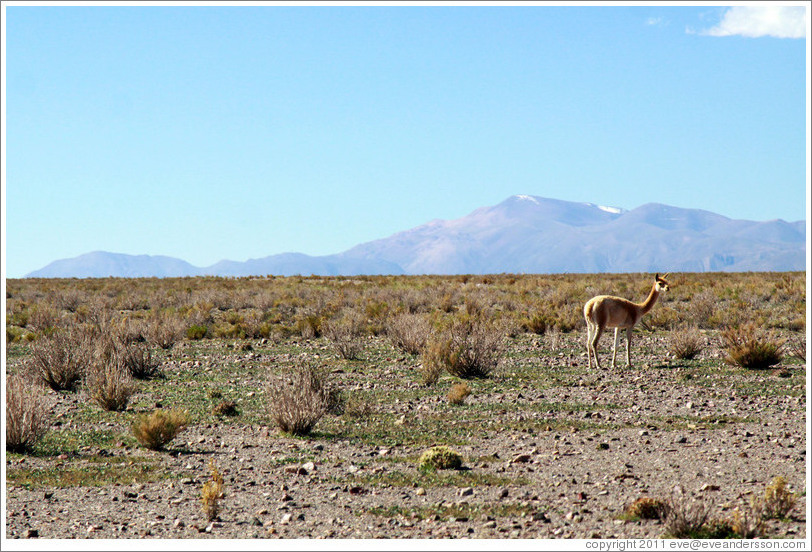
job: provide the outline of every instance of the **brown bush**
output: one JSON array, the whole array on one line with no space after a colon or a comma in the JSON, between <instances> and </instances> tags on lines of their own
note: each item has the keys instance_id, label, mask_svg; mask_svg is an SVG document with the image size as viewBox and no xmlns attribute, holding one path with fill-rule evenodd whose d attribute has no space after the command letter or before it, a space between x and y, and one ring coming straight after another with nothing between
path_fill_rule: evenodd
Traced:
<instances>
[{"instance_id":1,"label":"brown bush","mask_svg":"<svg viewBox=\"0 0 812 552\"><path fill-rule=\"evenodd\" d=\"M506 345L504 333L500 327L485 319L466 316L452 319L445 329L429 339L423 354L423 363L427 370L434 371L444 369L452 375L467 379L488 377L498 365Z\"/></svg>"},{"instance_id":2,"label":"brown bush","mask_svg":"<svg viewBox=\"0 0 812 552\"><path fill-rule=\"evenodd\" d=\"M362 333L363 321L358 315L350 314L340 318L332 319L325 324L324 334L331 343L339 357L349 360L359 359L363 350Z\"/></svg>"},{"instance_id":3,"label":"brown bush","mask_svg":"<svg viewBox=\"0 0 812 552\"><path fill-rule=\"evenodd\" d=\"M669 334L668 341L668 349L676 358L686 360L695 358L704 348L705 341L703 336L697 327L684 327L673 331Z\"/></svg>"},{"instance_id":4,"label":"brown bush","mask_svg":"<svg viewBox=\"0 0 812 552\"><path fill-rule=\"evenodd\" d=\"M41 389L29 379L19 375L6 376L6 449L13 452L22 452L31 450L47 431L49 427L45 402Z\"/></svg>"},{"instance_id":5,"label":"brown bush","mask_svg":"<svg viewBox=\"0 0 812 552\"><path fill-rule=\"evenodd\" d=\"M76 328L57 331L50 335L41 337L33 342L31 346L31 359L28 367L36 374L52 389L58 391L64 390L71 391L76 390L83 376L90 358L90 338L87 333Z\"/></svg>"},{"instance_id":6,"label":"brown bush","mask_svg":"<svg viewBox=\"0 0 812 552\"><path fill-rule=\"evenodd\" d=\"M395 347L409 354L416 355L420 354L425 346L431 331L431 326L429 321L424 315L404 313L389 318L386 327L386 335Z\"/></svg>"},{"instance_id":7,"label":"brown bush","mask_svg":"<svg viewBox=\"0 0 812 552\"><path fill-rule=\"evenodd\" d=\"M669 505L662 500L649 497L641 497L626 508L626 515L634 519L640 519L661 520L665 519L669 509Z\"/></svg>"},{"instance_id":8,"label":"brown bush","mask_svg":"<svg viewBox=\"0 0 812 552\"><path fill-rule=\"evenodd\" d=\"M85 376L85 389L91 399L106 411L120 411L125 409L131 397L135 391L133 380L125 362L126 348L113 337L108 335L101 337L97 342Z\"/></svg>"},{"instance_id":9,"label":"brown bush","mask_svg":"<svg viewBox=\"0 0 812 552\"><path fill-rule=\"evenodd\" d=\"M271 419L284 432L294 435L306 435L311 432L316 423L328 412L331 402L331 395L326 375L323 371L308 365L304 365L293 369L283 376L272 380L268 388L268 408Z\"/></svg>"},{"instance_id":10,"label":"brown bush","mask_svg":"<svg viewBox=\"0 0 812 552\"><path fill-rule=\"evenodd\" d=\"M173 347L175 343L182 339L185 334L186 329L185 324L181 319L165 313L161 313L153 316L145 322L142 332L147 342L152 346L160 347L162 349L167 350Z\"/></svg>"},{"instance_id":11,"label":"brown bush","mask_svg":"<svg viewBox=\"0 0 812 552\"><path fill-rule=\"evenodd\" d=\"M733 327L723 330L722 337L724 347L727 353L726 361L731 364L750 369L765 369L779 363L783 357L782 350L784 342L774 337L772 333L762 329L754 323L748 323L739 327Z\"/></svg>"},{"instance_id":12,"label":"brown bush","mask_svg":"<svg viewBox=\"0 0 812 552\"><path fill-rule=\"evenodd\" d=\"M186 411L156 409L153 413L139 415L132 424L131 429L133 434L140 444L151 450L161 450L182 431L188 426L190 419Z\"/></svg>"}]
</instances>

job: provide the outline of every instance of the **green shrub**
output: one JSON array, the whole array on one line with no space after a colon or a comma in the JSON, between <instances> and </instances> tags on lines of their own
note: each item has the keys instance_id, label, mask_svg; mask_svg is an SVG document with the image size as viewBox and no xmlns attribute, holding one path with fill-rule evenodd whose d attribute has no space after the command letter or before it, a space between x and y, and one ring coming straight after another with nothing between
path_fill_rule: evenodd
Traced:
<instances>
[{"instance_id":1,"label":"green shrub","mask_svg":"<svg viewBox=\"0 0 812 552\"><path fill-rule=\"evenodd\" d=\"M204 339L207 335L208 331L208 327L203 325L195 324L188 328L186 333L186 337L191 340L197 340Z\"/></svg>"},{"instance_id":2,"label":"green shrub","mask_svg":"<svg viewBox=\"0 0 812 552\"><path fill-rule=\"evenodd\" d=\"M418 461L418 468L422 470L429 469L459 469L462 467L463 459L461 455L446 446L436 446L423 452Z\"/></svg>"}]
</instances>

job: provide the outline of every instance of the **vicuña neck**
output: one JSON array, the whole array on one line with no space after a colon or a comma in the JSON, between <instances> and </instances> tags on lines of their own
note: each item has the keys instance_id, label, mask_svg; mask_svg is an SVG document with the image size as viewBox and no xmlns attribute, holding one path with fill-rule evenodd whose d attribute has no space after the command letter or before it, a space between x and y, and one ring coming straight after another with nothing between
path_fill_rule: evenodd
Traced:
<instances>
[{"instance_id":1,"label":"vicu\u00f1a neck","mask_svg":"<svg viewBox=\"0 0 812 552\"><path fill-rule=\"evenodd\" d=\"M652 288L648 296L644 302L640 304L641 309L643 314L647 313L653 307L657 300L659 294L656 283L652 287Z\"/></svg>"}]
</instances>

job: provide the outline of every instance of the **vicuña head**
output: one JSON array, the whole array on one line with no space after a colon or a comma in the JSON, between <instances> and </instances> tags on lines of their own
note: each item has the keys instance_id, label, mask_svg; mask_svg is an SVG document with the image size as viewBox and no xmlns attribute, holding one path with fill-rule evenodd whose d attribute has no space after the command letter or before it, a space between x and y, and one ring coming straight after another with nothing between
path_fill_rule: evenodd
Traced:
<instances>
[{"instance_id":1,"label":"vicu\u00f1a head","mask_svg":"<svg viewBox=\"0 0 812 552\"><path fill-rule=\"evenodd\" d=\"M605 328L615 328L615 332L612 362L612 369L615 365L619 329L626 329L627 345L627 366L631 366L630 356L631 336L633 328L639 321L655 304L660 293L669 290L669 284L666 279L668 273L662 276L655 274L654 283L648 296L642 303L635 303L623 298L606 295L597 296L589 300L584 307L584 315L587 325L588 332L587 341L588 363L592 367L592 360L594 356L596 368L601 368L596 347L599 339Z\"/></svg>"}]
</instances>

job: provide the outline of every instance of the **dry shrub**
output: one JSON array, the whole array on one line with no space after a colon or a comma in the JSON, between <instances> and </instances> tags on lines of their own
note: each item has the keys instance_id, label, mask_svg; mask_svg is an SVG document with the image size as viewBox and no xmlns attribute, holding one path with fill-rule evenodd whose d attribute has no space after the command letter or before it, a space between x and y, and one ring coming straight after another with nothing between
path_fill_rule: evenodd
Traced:
<instances>
[{"instance_id":1,"label":"dry shrub","mask_svg":"<svg viewBox=\"0 0 812 552\"><path fill-rule=\"evenodd\" d=\"M49 426L46 419L47 413L44 398L39 387L31 380L20 375L6 376L6 449L13 452L22 452L31 450L47 431Z\"/></svg>"},{"instance_id":2,"label":"dry shrub","mask_svg":"<svg viewBox=\"0 0 812 552\"><path fill-rule=\"evenodd\" d=\"M420 371L422 383L427 386L432 386L436 384L444 370L444 366L438 362L424 360L424 361L420 366ZM428 345L426 353L424 351L424 357L434 357L431 355L439 355L439 353L433 353L427 350L439 347L439 345Z\"/></svg>"},{"instance_id":3,"label":"dry shrub","mask_svg":"<svg viewBox=\"0 0 812 552\"><path fill-rule=\"evenodd\" d=\"M220 501L224 496L223 488L224 484L223 479L212 458L209 462L209 466L211 473L211 478L203 486L201 492L201 501L204 513L209 521L216 519L220 511Z\"/></svg>"},{"instance_id":4,"label":"dry shrub","mask_svg":"<svg viewBox=\"0 0 812 552\"><path fill-rule=\"evenodd\" d=\"M730 327L723 330L722 335L723 344L727 354L726 362L750 369L765 369L779 363L783 357L782 351L784 342L776 338L771 332L762 329L754 323L750 322L739 327Z\"/></svg>"},{"instance_id":5,"label":"dry shrub","mask_svg":"<svg viewBox=\"0 0 812 552\"><path fill-rule=\"evenodd\" d=\"M144 380L162 377L163 375L160 369L160 364L153 360L151 349L141 344L134 343L129 345L124 345L122 353L122 362L125 369L133 378Z\"/></svg>"},{"instance_id":6,"label":"dry shrub","mask_svg":"<svg viewBox=\"0 0 812 552\"><path fill-rule=\"evenodd\" d=\"M796 358L802 362L806 363L806 341L803 339L799 339L797 340L793 340L789 343L788 347L791 355Z\"/></svg>"},{"instance_id":7,"label":"dry shrub","mask_svg":"<svg viewBox=\"0 0 812 552\"><path fill-rule=\"evenodd\" d=\"M180 318L172 316L165 313L154 315L149 319L142 330L145 338L150 345L159 347L165 350L172 348L176 342L183 338L186 329L184 323Z\"/></svg>"},{"instance_id":8,"label":"dry shrub","mask_svg":"<svg viewBox=\"0 0 812 552\"><path fill-rule=\"evenodd\" d=\"M359 359L363 348L362 335L363 321L358 315L351 314L342 318L330 320L325 326L324 333L333 346L340 358L351 360Z\"/></svg>"},{"instance_id":9,"label":"dry shrub","mask_svg":"<svg viewBox=\"0 0 812 552\"><path fill-rule=\"evenodd\" d=\"M666 513L664 519L666 530L666 536L672 538L702 538L710 521L710 510L704 503L696 501L688 501L684 496L675 494L667 503Z\"/></svg>"},{"instance_id":10,"label":"dry shrub","mask_svg":"<svg viewBox=\"0 0 812 552\"><path fill-rule=\"evenodd\" d=\"M291 370L281 378L276 378L269 383L268 394L269 399L268 408L271 419L284 432L294 435L305 435L309 434L317 422L328 412L331 402L331 395L327 379L326 373L321 370L309 365L302 365Z\"/></svg>"},{"instance_id":11,"label":"dry shrub","mask_svg":"<svg viewBox=\"0 0 812 552\"><path fill-rule=\"evenodd\" d=\"M734 510L731 518L728 522L735 538L746 539L758 538L764 536L764 520L762 508L762 504L757 500L753 500L750 507L738 508Z\"/></svg>"},{"instance_id":12,"label":"dry shrub","mask_svg":"<svg viewBox=\"0 0 812 552\"><path fill-rule=\"evenodd\" d=\"M670 352L678 359L687 360L695 358L704 348L704 337L696 326L684 327L670 333L668 340L668 347Z\"/></svg>"},{"instance_id":13,"label":"dry shrub","mask_svg":"<svg viewBox=\"0 0 812 552\"><path fill-rule=\"evenodd\" d=\"M423 363L427 370L432 372L444 369L452 375L466 379L475 378L486 378L497 367L505 348L505 336L500 327L483 318L462 317L452 319L448 326L430 339L423 353Z\"/></svg>"},{"instance_id":14,"label":"dry shrub","mask_svg":"<svg viewBox=\"0 0 812 552\"><path fill-rule=\"evenodd\" d=\"M324 319L320 314L312 313L306 313L295 320L294 327L296 332L306 339L311 339L320 337L322 334Z\"/></svg>"},{"instance_id":15,"label":"dry shrub","mask_svg":"<svg viewBox=\"0 0 812 552\"><path fill-rule=\"evenodd\" d=\"M56 391L66 390L73 391L77 389L90 359L90 337L88 333L76 328L71 328L66 330L58 331L50 335L41 337L31 344L31 359L28 366L45 383L52 389Z\"/></svg>"},{"instance_id":16,"label":"dry shrub","mask_svg":"<svg viewBox=\"0 0 812 552\"><path fill-rule=\"evenodd\" d=\"M132 377L125 363L126 347L111 336L105 334L95 344L94 351L85 376L84 386L90 398L106 411L120 411L125 409L135 389Z\"/></svg>"},{"instance_id":17,"label":"dry shrub","mask_svg":"<svg viewBox=\"0 0 812 552\"><path fill-rule=\"evenodd\" d=\"M386 331L387 336L395 347L409 354L416 355L420 354L425 346L431 331L431 326L429 320L424 316L417 314L403 313L389 318L387 322Z\"/></svg>"},{"instance_id":18,"label":"dry shrub","mask_svg":"<svg viewBox=\"0 0 812 552\"><path fill-rule=\"evenodd\" d=\"M217 416L236 416L240 414L234 401L222 401L215 406L212 410L212 413Z\"/></svg>"},{"instance_id":19,"label":"dry shrub","mask_svg":"<svg viewBox=\"0 0 812 552\"><path fill-rule=\"evenodd\" d=\"M790 512L794 509L796 501L794 494L787 489L787 482L785 478L779 476L774 478L766 488L763 500L763 516L767 519L778 519L787 518Z\"/></svg>"},{"instance_id":20,"label":"dry shrub","mask_svg":"<svg viewBox=\"0 0 812 552\"><path fill-rule=\"evenodd\" d=\"M470 387L467 383L463 382L455 385L450 389L447 398L450 404L457 405L463 404L465 400L471 393Z\"/></svg>"},{"instance_id":21,"label":"dry shrub","mask_svg":"<svg viewBox=\"0 0 812 552\"><path fill-rule=\"evenodd\" d=\"M689 501L684 495L676 494L668 501L665 515L663 520L666 530L666 538L714 539L729 538L736 536L730 521L711 518L711 506L699 501L693 500Z\"/></svg>"},{"instance_id":22,"label":"dry shrub","mask_svg":"<svg viewBox=\"0 0 812 552\"><path fill-rule=\"evenodd\" d=\"M376 410L374 404L365 398L361 397L350 397L344 402L342 412L346 416L352 419L364 419L368 418L374 414Z\"/></svg>"},{"instance_id":23,"label":"dry shrub","mask_svg":"<svg viewBox=\"0 0 812 552\"><path fill-rule=\"evenodd\" d=\"M626 508L626 515L634 519L640 519L661 520L665 519L669 509L669 505L662 500L649 497L641 497Z\"/></svg>"},{"instance_id":24,"label":"dry shrub","mask_svg":"<svg viewBox=\"0 0 812 552\"><path fill-rule=\"evenodd\" d=\"M520 327L526 332L541 335L545 334L548 328L548 317L540 313L535 313L532 315L527 315L520 320Z\"/></svg>"},{"instance_id":25,"label":"dry shrub","mask_svg":"<svg viewBox=\"0 0 812 552\"><path fill-rule=\"evenodd\" d=\"M131 426L132 433L140 444L151 450L161 450L182 431L188 426L190 420L188 412L183 411L158 409L149 414L143 414L138 416Z\"/></svg>"},{"instance_id":26,"label":"dry shrub","mask_svg":"<svg viewBox=\"0 0 812 552\"><path fill-rule=\"evenodd\" d=\"M713 319L719 300L715 295L712 290L705 290L694 295L691 300L688 306L688 316L694 325L698 327L707 329L713 327Z\"/></svg>"}]
</instances>

